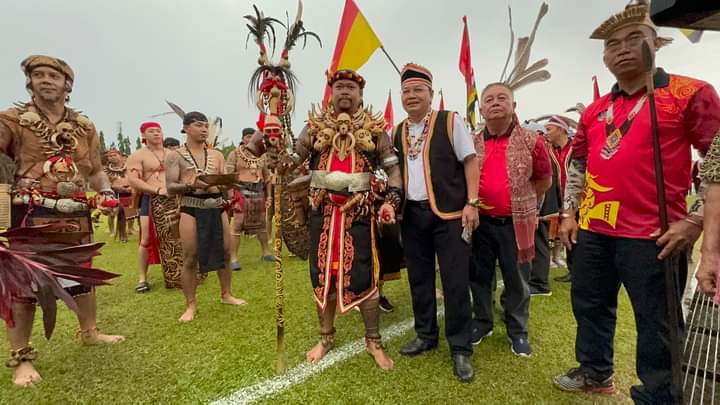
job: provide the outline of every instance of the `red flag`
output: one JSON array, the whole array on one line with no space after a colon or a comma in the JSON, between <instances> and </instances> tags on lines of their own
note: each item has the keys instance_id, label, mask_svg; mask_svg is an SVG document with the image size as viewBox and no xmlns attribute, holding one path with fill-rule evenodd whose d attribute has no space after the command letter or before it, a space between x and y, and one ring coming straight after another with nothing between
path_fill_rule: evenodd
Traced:
<instances>
[{"instance_id":1,"label":"red flag","mask_svg":"<svg viewBox=\"0 0 720 405\"><path fill-rule=\"evenodd\" d=\"M463 18L464 27L461 45L459 64L459 69L462 75L464 76L467 88L468 88L468 94L473 81L471 56L469 35L467 25L467 18L465 15Z\"/></svg>"},{"instance_id":2,"label":"red flag","mask_svg":"<svg viewBox=\"0 0 720 405\"><path fill-rule=\"evenodd\" d=\"M438 110L441 111L445 110L443 94L442 89L440 91L440 101Z\"/></svg>"},{"instance_id":3,"label":"red flag","mask_svg":"<svg viewBox=\"0 0 720 405\"><path fill-rule=\"evenodd\" d=\"M459 64L459 70L465 79L466 85L467 103L466 108L467 120L473 129L475 128L476 119L475 116L475 106L478 100L478 96L474 78L474 72L472 67L470 46L470 42L467 24L467 18L465 15L463 18L464 27L461 45Z\"/></svg>"},{"instance_id":4,"label":"red flag","mask_svg":"<svg viewBox=\"0 0 720 405\"><path fill-rule=\"evenodd\" d=\"M593 83L593 101L594 101L600 98L600 93L597 78L598 77L594 76L592 77Z\"/></svg>"},{"instance_id":5,"label":"red flag","mask_svg":"<svg viewBox=\"0 0 720 405\"><path fill-rule=\"evenodd\" d=\"M384 114L385 124L385 128L384 128L386 132L391 133L394 127L394 114L391 95L390 90L388 96Z\"/></svg>"}]
</instances>

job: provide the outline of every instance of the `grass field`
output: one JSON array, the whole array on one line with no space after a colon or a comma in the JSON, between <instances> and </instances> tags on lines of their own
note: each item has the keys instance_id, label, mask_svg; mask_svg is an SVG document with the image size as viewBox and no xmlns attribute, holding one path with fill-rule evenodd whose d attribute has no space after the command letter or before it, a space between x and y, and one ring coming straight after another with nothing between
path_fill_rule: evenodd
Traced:
<instances>
[{"instance_id":1,"label":"grass field","mask_svg":"<svg viewBox=\"0 0 720 405\"><path fill-rule=\"evenodd\" d=\"M99 326L104 332L124 334L128 341L118 345L101 347L82 347L74 337L78 325L73 313L61 306L56 332L51 341L45 341L38 321L34 331L34 343L41 353L35 365L45 380L33 389L18 389L12 386L9 368L0 376L0 404L67 404L206 403L229 395L237 390L274 376L275 345L273 264L261 264L257 241L245 239L241 251L242 272L234 273L234 293L250 302L244 308L220 305L217 279L213 274L199 289L199 313L192 324L178 324L177 320L184 307L180 291L163 289L158 266L151 268L152 292L141 295L133 291L136 281L136 237L126 244L110 241L103 225L96 238L108 242L96 264L101 267L123 275L113 285L98 289ZM397 365L391 373L377 369L369 356L361 354L333 366L309 379L263 401L267 403L347 403L354 404L377 403L483 403L514 404L537 403L558 404L629 403L629 387L637 381L634 372L635 332L631 309L625 293L621 297L615 351L618 394L612 397L565 394L554 388L551 381L553 376L575 365L574 356L575 325L569 302L569 285L555 283L552 297L534 297L531 304L530 339L535 352L531 358L517 358L510 352L503 325L498 322L494 335L475 348L476 379L472 384L462 385L453 377L447 343L442 336L439 349L416 358L402 358L397 350L415 335L411 329L401 337L384 342ZM290 368L303 362L305 352L317 339L317 319L310 290L306 262L290 257L286 262L286 344ZM386 284L386 294L396 306L395 312L382 315L383 327L412 318L407 277L403 274L404 279ZM342 346L363 336L360 313L353 311L337 320L337 344ZM3 338L0 348L3 354L7 354L7 343ZM553 270L551 278L565 271Z\"/></svg>"}]
</instances>

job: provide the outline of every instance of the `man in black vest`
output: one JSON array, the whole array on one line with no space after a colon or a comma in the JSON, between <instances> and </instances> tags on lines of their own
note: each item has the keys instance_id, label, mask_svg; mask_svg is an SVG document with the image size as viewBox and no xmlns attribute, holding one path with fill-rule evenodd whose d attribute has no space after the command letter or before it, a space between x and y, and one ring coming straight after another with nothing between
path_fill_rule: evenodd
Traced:
<instances>
[{"instance_id":1,"label":"man in black vest","mask_svg":"<svg viewBox=\"0 0 720 405\"><path fill-rule=\"evenodd\" d=\"M456 113L445 111L432 111L431 104L433 94L431 73L424 67L409 63L403 68L401 79L403 107L409 117L397 126L394 133L394 144L400 155L400 166L404 181L405 199L401 228L407 263L417 337L400 350L401 355L414 356L438 346L438 331L435 286L435 256L439 262L445 302L446 334L454 364L453 371L461 382L469 382L475 377L471 359L472 350L470 325L471 315L469 283L470 236L478 224L477 199L479 170L471 137L464 122Z\"/></svg>"}]
</instances>

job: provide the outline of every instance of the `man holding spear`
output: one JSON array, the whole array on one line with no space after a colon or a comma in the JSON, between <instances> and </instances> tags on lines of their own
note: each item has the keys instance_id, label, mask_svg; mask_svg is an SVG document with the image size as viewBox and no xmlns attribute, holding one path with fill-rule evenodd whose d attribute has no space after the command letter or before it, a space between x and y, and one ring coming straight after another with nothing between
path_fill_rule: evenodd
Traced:
<instances>
[{"instance_id":1,"label":"man holding spear","mask_svg":"<svg viewBox=\"0 0 720 405\"><path fill-rule=\"evenodd\" d=\"M642 384L632 387L630 394L636 403L680 403L682 388L674 377L682 327L675 306L686 279L687 266L683 256L702 231L703 213L696 204L688 214L685 197L689 186L692 145L704 154L720 126L720 101L714 88L706 82L667 73L653 64L655 51L670 41L659 36L648 15L648 1L637 1L607 20L594 31L590 38L604 40L604 62L617 81L610 94L598 99L583 112L573 144L573 155L568 174L559 236L573 254L572 306L577 323L576 358L581 365L554 379L559 389L609 394L615 392L613 377L613 340L616 320L617 296L621 284L625 286L633 306L637 329L637 372ZM648 48L643 59L643 45ZM665 218L661 206L667 209Z\"/></svg>"}]
</instances>

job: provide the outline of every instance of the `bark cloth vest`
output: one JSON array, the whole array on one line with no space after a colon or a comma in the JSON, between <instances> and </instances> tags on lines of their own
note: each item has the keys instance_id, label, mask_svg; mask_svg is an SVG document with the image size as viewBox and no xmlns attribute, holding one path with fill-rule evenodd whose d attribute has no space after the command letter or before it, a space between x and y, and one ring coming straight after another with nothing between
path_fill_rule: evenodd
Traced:
<instances>
[{"instance_id":1,"label":"bark cloth vest","mask_svg":"<svg viewBox=\"0 0 720 405\"><path fill-rule=\"evenodd\" d=\"M465 205L467 196L464 166L462 162L458 162L453 146L454 113L446 111L432 111L429 123L430 129L424 142L422 153L423 165L425 169L425 182L430 206L435 214L445 220L460 218ZM408 183L407 160L408 143L403 120L394 130L393 144L400 156L399 164L404 183L405 195L407 196Z\"/></svg>"}]
</instances>

